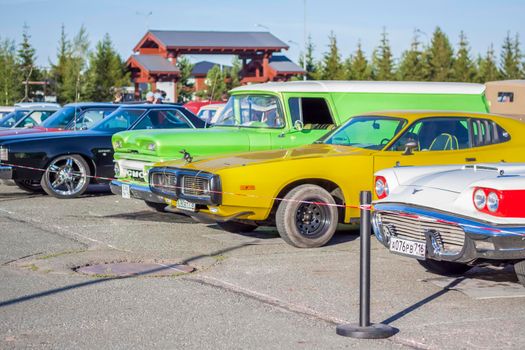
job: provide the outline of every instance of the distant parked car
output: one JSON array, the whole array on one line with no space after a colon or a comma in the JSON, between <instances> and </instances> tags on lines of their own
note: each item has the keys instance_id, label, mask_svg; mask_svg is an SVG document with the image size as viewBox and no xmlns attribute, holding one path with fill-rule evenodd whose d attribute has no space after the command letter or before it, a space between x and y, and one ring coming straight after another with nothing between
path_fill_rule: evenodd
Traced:
<instances>
[{"instance_id":1,"label":"distant parked car","mask_svg":"<svg viewBox=\"0 0 525 350\"><path fill-rule=\"evenodd\" d=\"M83 194L90 183L105 183L120 170L115 168L113 161L113 149L111 139L112 135L120 131L142 129L195 128L203 128L206 124L181 106L157 104L147 105L124 105L94 126L89 130L85 130L66 132L52 132L0 137L0 179L7 180L13 180L20 188L29 192L37 192L43 190L48 194L58 198L74 198ZM148 149L155 150L158 144L148 144Z\"/></svg>"},{"instance_id":2,"label":"distant parked car","mask_svg":"<svg viewBox=\"0 0 525 350\"><path fill-rule=\"evenodd\" d=\"M3 117L0 121L0 129L13 128L31 128L41 124L43 122L60 108L55 105L32 105L26 104L22 106L15 106L14 111Z\"/></svg>"},{"instance_id":3,"label":"distant parked car","mask_svg":"<svg viewBox=\"0 0 525 350\"><path fill-rule=\"evenodd\" d=\"M395 167L377 172L375 179L375 193L379 200L374 203L373 228L377 239L392 252L414 258L424 267L430 271L440 274L462 274L474 265L484 263L498 264L509 263L513 264L519 280L525 287L525 193L525 163L518 164L500 163L492 164L483 164L459 166Z\"/></svg>"},{"instance_id":4,"label":"distant parked car","mask_svg":"<svg viewBox=\"0 0 525 350\"><path fill-rule=\"evenodd\" d=\"M222 103L223 104L212 104L204 106L201 108L197 115L199 118L209 124L214 124L217 120L220 113L223 109L226 104Z\"/></svg>"},{"instance_id":5,"label":"distant parked car","mask_svg":"<svg viewBox=\"0 0 525 350\"><path fill-rule=\"evenodd\" d=\"M95 124L118 108L121 105L109 103L101 103L84 102L68 104L54 113L39 125L31 128L20 128L0 129L0 137L11 135L17 135L56 131L67 131L84 129L88 129Z\"/></svg>"},{"instance_id":6,"label":"distant parked car","mask_svg":"<svg viewBox=\"0 0 525 350\"><path fill-rule=\"evenodd\" d=\"M15 107L13 106L0 106L0 120L5 116L10 113L14 111Z\"/></svg>"},{"instance_id":7,"label":"distant parked car","mask_svg":"<svg viewBox=\"0 0 525 350\"><path fill-rule=\"evenodd\" d=\"M183 106L190 111L196 115L197 115L202 107L213 104L221 104L224 102L222 101L216 101L208 100L206 101L190 101L184 104Z\"/></svg>"}]
</instances>

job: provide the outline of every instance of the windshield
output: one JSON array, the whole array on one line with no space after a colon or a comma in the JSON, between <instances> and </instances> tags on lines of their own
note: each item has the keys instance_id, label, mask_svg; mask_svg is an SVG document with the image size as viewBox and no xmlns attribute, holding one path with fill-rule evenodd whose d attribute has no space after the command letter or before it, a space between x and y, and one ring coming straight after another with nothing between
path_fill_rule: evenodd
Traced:
<instances>
[{"instance_id":1,"label":"windshield","mask_svg":"<svg viewBox=\"0 0 525 350\"><path fill-rule=\"evenodd\" d=\"M92 128L95 130L106 131L110 131L117 132L127 130L134 124L145 111L145 109L123 109L119 108L99 123Z\"/></svg>"},{"instance_id":2,"label":"windshield","mask_svg":"<svg viewBox=\"0 0 525 350\"><path fill-rule=\"evenodd\" d=\"M42 127L49 128L55 128L64 129L73 119L75 112L75 107L64 107L57 111L42 123ZM79 112L77 109L77 113Z\"/></svg>"},{"instance_id":3,"label":"windshield","mask_svg":"<svg viewBox=\"0 0 525 350\"><path fill-rule=\"evenodd\" d=\"M25 116L29 111L27 110L16 110L8 114L3 118L0 121L0 127L3 128L10 128L15 126L17 122Z\"/></svg>"},{"instance_id":4,"label":"windshield","mask_svg":"<svg viewBox=\"0 0 525 350\"><path fill-rule=\"evenodd\" d=\"M379 150L383 149L406 124L406 120L397 118L377 116L360 116L352 118L345 124L320 140L318 141L328 144L350 146L361 148Z\"/></svg>"},{"instance_id":5,"label":"windshield","mask_svg":"<svg viewBox=\"0 0 525 350\"><path fill-rule=\"evenodd\" d=\"M284 116L277 97L269 95L235 95L230 98L218 117L215 126L234 126L264 128L281 128L285 126Z\"/></svg>"},{"instance_id":6,"label":"windshield","mask_svg":"<svg viewBox=\"0 0 525 350\"><path fill-rule=\"evenodd\" d=\"M86 130L90 128L98 123L113 112L116 108L108 108L100 109L96 108L94 109L90 109L86 110L76 116L75 120L70 121L68 125L64 128L67 130Z\"/></svg>"}]
</instances>

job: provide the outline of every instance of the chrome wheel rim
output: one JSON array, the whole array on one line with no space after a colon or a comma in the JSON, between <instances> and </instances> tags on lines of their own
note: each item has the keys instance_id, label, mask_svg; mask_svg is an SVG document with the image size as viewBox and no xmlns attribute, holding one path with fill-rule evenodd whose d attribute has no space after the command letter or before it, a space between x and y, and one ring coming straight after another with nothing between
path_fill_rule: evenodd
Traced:
<instances>
[{"instance_id":1,"label":"chrome wheel rim","mask_svg":"<svg viewBox=\"0 0 525 350\"><path fill-rule=\"evenodd\" d=\"M305 237L311 239L319 238L324 234L331 223L329 209L327 206L320 205L313 203L301 203L296 210L296 217L295 215L296 226L300 234Z\"/></svg>"},{"instance_id":2,"label":"chrome wheel rim","mask_svg":"<svg viewBox=\"0 0 525 350\"><path fill-rule=\"evenodd\" d=\"M71 157L65 157L54 160L47 169L47 180L50 188L57 194L65 196L69 196L77 194L84 186L87 180L87 171L83 164L76 159Z\"/></svg>"}]
</instances>

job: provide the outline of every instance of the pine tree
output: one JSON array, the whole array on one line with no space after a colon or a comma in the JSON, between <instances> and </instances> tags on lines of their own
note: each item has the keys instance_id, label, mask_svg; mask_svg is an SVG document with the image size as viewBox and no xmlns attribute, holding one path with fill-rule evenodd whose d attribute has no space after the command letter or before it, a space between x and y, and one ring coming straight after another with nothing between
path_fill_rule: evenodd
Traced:
<instances>
[{"instance_id":1,"label":"pine tree","mask_svg":"<svg viewBox=\"0 0 525 350\"><path fill-rule=\"evenodd\" d=\"M399 80L410 81L422 81L426 80L424 69L424 65L422 52L420 49L420 44L419 38L417 30L414 33L413 40L411 44L411 48L403 53L401 59L398 69L397 74Z\"/></svg>"},{"instance_id":2,"label":"pine tree","mask_svg":"<svg viewBox=\"0 0 525 350\"><path fill-rule=\"evenodd\" d=\"M242 69L242 64L240 60L237 56L234 56L234 57L232 61L232 66L229 70L227 76L228 80L227 87L228 90L232 89L241 85L240 80L240 73Z\"/></svg>"},{"instance_id":3,"label":"pine tree","mask_svg":"<svg viewBox=\"0 0 525 350\"><path fill-rule=\"evenodd\" d=\"M492 43L487 50L486 55L483 57L480 56L478 60L478 71L475 80L480 83L484 83L490 81L495 81L501 79L500 73L498 69L494 49Z\"/></svg>"},{"instance_id":4,"label":"pine tree","mask_svg":"<svg viewBox=\"0 0 525 350\"><path fill-rule=\"evenodd\" d=\"M219 65L214 65L208 72L206 78L206 89L205 93L207 98L210 100L221 100L223 94L227 93L227 87L225 81L225 76Z\"/></svg>"},{"instance_id":5,"label":"pine tree","mask_svg":"<svg viewBox=\"0 0 525 350\"><path fill-rule=\"evenodd\" d=\"M394 72L394 64L393 57L390 46L387 33L385 28L383 28L379 47L374 51L373 58L373 67L372 74L375 80L394 80L395 77Z\"/></svg>"},{"instance_id":6,"label":"pine tree","mask_svg":"<svg viewBox=\"0 0 525 350\"><path fill-rule=\"evenodd\" d=\"M371 80L372 74L371 66L366 58L364 51L362 49L361 42L358 42L357 50L350 60L349 79L354 80Z\"/></svg>"},{"instance_id":7,"label":"pine tree","mask_svg":"<svg viewBox=\"0 0 525 350\"><path fill-rule=\"evenodd\" d=\"M521 53L519 47L520 45L518 33L513 41L511 37L510 32L507 32L507 35L502 46L501 55L500 72L502 79L518 79L522 77L521 64Z\"/></svg>"},{"instance_id":8,"label":"pine tree","mask_svg":"<svg viewBox=\"0 0 525 350\"><path fill-rule=\"evenodd\" d=\"M439 27L437 27L433 34L430 47L428 47L426 55L428 58L430 80L437 81L451 81L453 77L452 65L453 67L453 57L454 53L447 35L443 33Z\"/></svg>"},{"instance_id":9,"label":"pine tree","mask_svg":"<svg viewBox=\"0 0 525 350\"><path fill-rule=\"evenodd\" d=\"M63 84L63 88L61 90L62 95L60 96L62 101L66 103L71 102L83 100L83 95L85 88L84 83L85 79L84 75L89 49L89 41L87 32L84 26L81 26L78 33L73 39L66 66Z\"/></svg>"},{"instance_id":10,"label":"pine tree","mask_svg":"<svg viewBox=\"0 0 525 350\"><path fill-rule=\"evenodd\" d=\"M314 80L318 78L318 66L316 63L314 56L314 51L315 47L312 41L311 35L309 35L306 43L305 54L301 54L301 56L299 59L299 64L301 67L305 67L307 80Z\"/></svg>"},{"instance_id":11,"label":"pine tree","mask_svg":"<svg viewBox=\"0 0 525 350\"><path fill-rule=\"evenodd\" d=\"M341 80L345 79L345 74L339 51L335 34L332 31L329 37L329 50L324 54L323 61L322 72L321 77L325 80Z\"/></svg>"},{"instance_id":12,"label":"pine tree","mask_svg":"<svg viewBox=\"0 0 525 350\"><path fill-rule=\"evenodd\" d=\"M30 42L29 28L25 23L23 27L22 40L18 52L18 59L20 70L22 74L24 82L23 86L21 87L23 92L23 100L28 102L34 91L29 85L29 81L38 80L42 77L36 65L36 50L32 46Z\"/></svg>"},{"instance_id":13,"label":"pine tree","mask_svg":"<svg viewBox=\"0 0 525 350\"><path fill-rule=\"evenodd\" d=\"M461 31L460 34L459 48L455 59L452 66L454 80L460 82L471 82L475 80L476 74L476 68L470 56L470 50L467 38L463 31Z\"/></svg>"},{"instance_id":14,"label":"pine tree","mask_svg":"<svg viewBox=\"0 0 525 350\"><path fill-rule=\"evenodd\" d=\"M102 40L97 43L95 50L90 56L90 60L89 67L86 73L86 84L85 97L90 100L95 101L111 101L115 90L125 86L129 85L129 77L125 72L125 67L121 58L115 50L108 33Z\"/></svg>"},{"instance_id":15,"label":"pine tree","mask_svg":"<svg viewBox=\"0 0 525 350\"><path fill-rule=\"evenodd\" d=\"M22 84L22 74L19 66L17 62L17 55L14 41L6 39L0 42L0 104L11 105L19 101L23 96L20 87Z\"/></svg>"},{"instance_id":16,"label":"pine tree","mask_svg":"<svg viewBox=\"0 0 525 350\"><path fill-rule=\"evenodd\" d=\"M193 69L193 65L187 57L182 56L177 58L177 62L176 64L180 72L180 76L177 84L178 98L178 102L186 102L191 100L193 93L193 84L189 80Z\"/></svg>"},{"instance_id":17,"label":"pine tree","mask_svg":"<svg viewBox=\"0 0 525 350\"><path fill-rule=\"evenodd\" d=\"M64 25L62 25L61 30L61 34L59 43L57 51L56 64L50 62L51 68L50 75L54 82L54 90L58 100L61 103L65 102L62 97L64 94L64 84L67 66L71 53L71 43L67 37Z\"/></svg>"}]
</instances>

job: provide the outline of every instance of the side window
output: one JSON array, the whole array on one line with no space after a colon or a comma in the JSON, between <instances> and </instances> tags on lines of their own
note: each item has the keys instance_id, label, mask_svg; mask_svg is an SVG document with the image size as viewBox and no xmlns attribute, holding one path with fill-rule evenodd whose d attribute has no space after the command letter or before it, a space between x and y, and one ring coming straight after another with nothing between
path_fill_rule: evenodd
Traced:
<instances>
[{"instance_id":1,"label":"side window","mask_svg":"<svg viewBox=\"0 0 525 350\"><path fill-rule=\"evenodd\" d=\"M474 147L487 145L500 143L505 142L510 140L510 136L508 132L498 125L493 121L485 119L473 119L471 120L473 139L473 145Z\"/></svg>"},{"instance_id":2,"label":"side window","mask_svg":"<svg viewBox=\"0 0 525 350\"><path fill-rule=\"evenodd\" d=\"M77 126L76 124L77 129L88 129L93 125L104 119L105 115L104 111L100 110L86 110L77 120Z\"/></svg>"},{"instance_id":3,"label":"side window","mask_svg":"<svg viewBox=\"0 0 525 350\"><path fill-rule=\"evenodd\" d=\"M464 149L469 148L469 136L468 123L466 118L427 118L413 123L409 128L393 145L390 150L401 151L405 149L405 146L408 141L415 141L418 145L418 150L423 151L439 151Z\"/></svg>"},{"instance_id":4,"label":"side window","mask_svg":"<svg viewBox=\"0 0 525 350\"><path fill-rule=\"evenodd\" d=\"M514 100L514 93L512 92L498 92L498 95L497 102L504 103L512 103Z\"/></svg>"},{"instance_id":5,"label":"side window","mask_svg":"<svg viewBox=\"0 0 525 350\"><path fill-rule=\"evenodd\" d=\"M302 121L305 129L328 129L335 125L327 103L324 98L306 98L304 97L300 98L294 97L288 99L288 102L291 115L292 123L298 120Z\"/></svg>"},{"instance_id":6,"label":"side window","mask_svg":"<svg viewBox=\"0 0 525 350\"><path fill-rule=\"evenodd\" d=\"M187 121L185 117L179 111L173 110L151 110L134 128L135 130L140 129L161 129L184 128L191 128Z\"/></svg>"}]
</instances>

